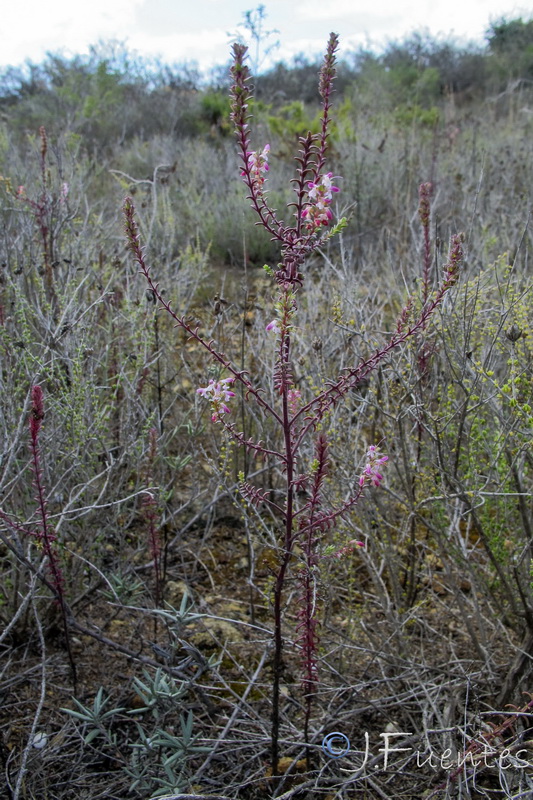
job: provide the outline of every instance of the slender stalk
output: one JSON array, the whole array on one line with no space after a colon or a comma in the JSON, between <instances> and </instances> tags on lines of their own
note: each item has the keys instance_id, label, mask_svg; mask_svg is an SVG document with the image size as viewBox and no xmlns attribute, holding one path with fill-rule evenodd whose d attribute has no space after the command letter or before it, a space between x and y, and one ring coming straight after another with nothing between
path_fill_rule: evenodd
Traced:
<instances>
[{"instance_id":1,"label":"slender stalk","mask_svg":"<svg viewBox=\"0 0 533 800\"><path fill-rule=\"evenodd\" d=\"M40 521L40 529L35 535L47 558L49 568L51 573L52 583L60 609L65 642L70 665L73 682L76 688L77 682L77 671L71 647L67 608L64 593L64 581L54 543L56 539L55 532L48 520L47 505L42 476L40 461L39 436L44 415L44 405L42 388L36 384L32 389L32 406L30 414L30 446L34 478L33 483L36 490L36 497Z\"/></svg>"},{"instance_id":2,"label":"slender stalk","mask_svg":"<svg viewBox=\"0 0 533 800\"><path fill-rule=\"evenodd\" d=\"M294 488L293 484L294 468L287 391L286 384L283 389L282 399L283 413L283 430L285 446L286 472L285 507L285 524L284 545L280 567L276 579L274 595L274 642L272 704L272 718L271 753L272 773L275 777L278 773L279 752L280 688L283 643L282 628L282 609L285 578L292 555L293 547L293 522ZM290 337L287 335L286 356L290 356Z\"/></svg>"},{"instance_id":3,"label":"slender stalk","mask_svg":"<svg viewBox=\"0 0 533 800\"><path fill-rule=\"evenodd\" d=\"M422 285L422 301L424 305L427 302L430 290L431 245L430 230L430 203L432 188L432 184L428 182L421 184L419 188L419 215L423 231L423 262Z\"/></svg>"},{"instance_id":4,"label":"slender stalk","mask_svg":"<svg viewBox=\"0 0 533 800\"><path fill-rule=\"evenodd\" d=\"M150 549L154 567L154 600L156 608L160 607L162 600L163 579L161 559L161 543L159 527L159 517L156 498L152 490L148 489L143 496L142 505L142 512L147 526ZM151 428L149 432L149 445L146 463L145 479L147 486L151 487L153 483L153 473L157 450L157 428ZM157 631L157 617L154 617L154 637Z\"/></svg>"}]
</instances>

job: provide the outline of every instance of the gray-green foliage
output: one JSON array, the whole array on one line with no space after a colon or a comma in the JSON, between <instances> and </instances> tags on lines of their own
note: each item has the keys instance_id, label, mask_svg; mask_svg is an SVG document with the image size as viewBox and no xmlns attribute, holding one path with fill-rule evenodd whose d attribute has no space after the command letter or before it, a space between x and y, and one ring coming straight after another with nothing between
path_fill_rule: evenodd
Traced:
<instances>
[{"instance_id":1,"label":"gray-green foliage","mask_svg":"<svg viewBox=\"0 0 533 800\"><path fill-rule=\"evenodd\" d=\"M111 705L111 696L105 696L103 688L99 688L91 705L85 705L73 697L74 709L62 708L80 727L84 743L117 758L126 775L131 779L130 791L156 797L171 791L179 791L187 787L189 776L187 765L188 759L193 755L207 752L209 748L196 744L197 734L193 733L194 719L192 709L182 710L187 703L189 685L183 681L177 680L161 669L150 671L143 669L143 679L134 678L131 689L141 702L133 709Z\"/></svg>"}]
</instances>

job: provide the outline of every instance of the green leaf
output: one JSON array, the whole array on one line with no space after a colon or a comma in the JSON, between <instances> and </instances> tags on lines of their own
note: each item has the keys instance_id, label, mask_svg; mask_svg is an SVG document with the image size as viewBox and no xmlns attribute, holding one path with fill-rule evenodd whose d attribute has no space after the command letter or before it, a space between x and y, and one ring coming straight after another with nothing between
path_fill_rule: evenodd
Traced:
<instances>
[{"instance_id":1,"label":"green leaf","mask_svg":"<svg viewBox=\"0 0 533 800\"><path fill-rule=\"evenodd\" d=\"M90 731L84 738L84 743L86 744L90 744L97 736L102 735L103 735L101 730L96 728Z\"/></svg>"},{"instance_id":2,"label":"green leaf","mask_svg":"<svg viewBox=\"0 0 533 800\"><path fill-rule=\"evenodd\" d=\"M348 226L348 220L346 217L342 217L337 223L323 238L320 243L327 241L339 233Z\"/></svg>"},{"instance_id":3,"label":"green leaf","mask_svg":"<svg viewBox=\"0 0 533 800\"><path fill-rule=\"evenodd\" d=\"M92 722L94 721L92 713L83 713L76 711L72 709L64 708L60 708L60 710L81 721L86 722Z\"/></svg>"}]
</instances>

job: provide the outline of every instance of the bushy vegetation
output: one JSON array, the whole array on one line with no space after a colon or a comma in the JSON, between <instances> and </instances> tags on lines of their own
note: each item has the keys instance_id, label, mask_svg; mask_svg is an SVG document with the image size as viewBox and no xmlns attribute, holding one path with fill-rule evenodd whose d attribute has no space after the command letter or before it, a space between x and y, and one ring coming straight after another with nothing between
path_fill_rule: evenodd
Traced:
<instances>
[{"instance_id":1,"label":"bushy vegetation","mask_svg":"<svg viewBox=\"0 0 533 800\"><path fill-rule=\"evenodd\" d=\"M281 667L278 777L271 776L272 598L281 555L276 516L239 493L240 472L277 495L284 475L256 451L239 447L212 422L197 389L220 377L196 340L161 314L127 249L120 212L126 194L133 198L147 259L165 300L272 397L273 344L266 333L277 297L262 267L277 268L280 252L247 207L229 116L228 79L206 80L189 68L142 60L116 44L96 46L88 58L51 55L41 64L6 70L0 81L0 603L1 779L9 800L210 795L230 798L331 797L525 796L531 791L530 696L533 653L532 557L533 381L530 209L533 180L533 22L516 19L491 23L484 49L416 34L377 53L359 51L339 65L328 159L341 191L333 197L334 216L350 220L337 240L326 241L306 264L306 293L293 335L295 387L312 398L341 372L371 357L391 334L410 294L413 319L440 283L450 235L463 230L465 258L459 281L430 323L322 419L334 453L322 490L332 508L351 496L370 441L389 455L383 482L364 505L354 507L331 536L332 553L359 539L366 548L325 559L314 590L320 621L319 682L305 748L300 656L295 636L297 587L289 585L282 620L285 649ZM301 59L259 75L252 103L255 149L270 143L269 203L280 210L293 198L289 187L299 137L320 130L316 64ZM246 439L269 439L269 422L236 391L231 416ZM347 735L352 749L340 759L328 758L320 744L331 731ZM384 733L398 750L384 768Z\"/></svg>"}]
</instances>

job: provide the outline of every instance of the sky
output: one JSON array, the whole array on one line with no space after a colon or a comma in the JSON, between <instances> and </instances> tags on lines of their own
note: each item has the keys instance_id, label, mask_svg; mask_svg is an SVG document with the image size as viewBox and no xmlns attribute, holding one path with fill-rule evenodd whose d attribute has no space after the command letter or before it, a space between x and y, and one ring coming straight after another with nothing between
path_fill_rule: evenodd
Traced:
<instances>
[{"instance_id":1,"label":"sky","mask_svg":"<svg viewBox=\"0 0 533 800\"><path fill-rule=\"evenodd\" d=\"M48 52L60 52L67 56L87 53L89 45L116 39L143 56L159 56L168 64L195 61L202 70L226 63L230 52L231 33L237 31L246 11L256 9L261 0L90 0L86 3L67 0L0 0L0 66L19 65L28 60L38 64ZM381 0L373 3L361 0L262 0L267 15L265 29L279 31L267 41L279 40L280 44L274 54L274 60L291 60L294 55L303 54L309 57L321 54L332 30L341 36L341 54L360 45L369 44L378 47L391 40L397 40L414 31L429 30L432 35L454 35L465 41L481 40L491 20L521 16L528 19L533 16L533 0L523 0L517 4L514 0Z\"/></svg>"}]
</instances>

